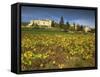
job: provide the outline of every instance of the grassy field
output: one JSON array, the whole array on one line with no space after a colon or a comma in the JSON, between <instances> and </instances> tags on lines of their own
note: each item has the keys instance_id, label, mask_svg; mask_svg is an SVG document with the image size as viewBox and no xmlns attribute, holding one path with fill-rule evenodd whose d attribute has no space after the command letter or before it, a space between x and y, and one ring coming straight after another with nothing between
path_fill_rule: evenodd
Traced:
<instances>
[{"instance_id":1,"label":"grassy field","mask_svg":"<svg viewBox=\"0 0 100 77\"><path fill-rule=\"evenodd\" d=\"M50 69L54 69L71 68L87 67L91 67L95 66L95 35L91 33L74 33L62 32L58 30L59 31L51 30L46 30L40 29L42 30L32 29L22 29L22 38L21 45L22 49L21 56L21 67L22 71L29 70L33 70Z\"/></svg>"}]
</instances>

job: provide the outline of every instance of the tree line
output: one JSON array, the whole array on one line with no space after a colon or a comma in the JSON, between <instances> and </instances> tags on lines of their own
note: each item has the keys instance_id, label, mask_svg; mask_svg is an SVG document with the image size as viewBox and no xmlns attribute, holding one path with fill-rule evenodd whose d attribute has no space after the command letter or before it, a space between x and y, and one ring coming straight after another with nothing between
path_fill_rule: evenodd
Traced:
<instances>
[{"instance_id":1,"label":"tree line","mask_svg":"<svg viewBox=\"0 0 100 77\"><path fill-rule=\"evenodd\" d=\"M59 23L57 23L54 21L53 20L51 26L54 27L60 28L61 30L66 31L77 31L84 32L84 30L86 26L78 24L75 23L71 24L67 21L68 22L64 23L64 19L62 15L60 18L60 19ZM94 33L95 32L95 28L91 28L87 27L90 29L89 32L93 32Z\"/></svg>"}]
</instances>

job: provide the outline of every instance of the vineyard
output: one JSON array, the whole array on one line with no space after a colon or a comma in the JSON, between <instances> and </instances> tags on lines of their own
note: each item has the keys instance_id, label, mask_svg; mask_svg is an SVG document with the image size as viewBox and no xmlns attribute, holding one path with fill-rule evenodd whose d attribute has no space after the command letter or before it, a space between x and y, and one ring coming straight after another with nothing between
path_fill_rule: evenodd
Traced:
<instances>
[{"instance_id":1,"label":"vineyard","mask_svg":"<svg viewBox=\"0 0 100 77\"><path fill-rule=\"evenodd\" d=\"M71 33L55 31L32 30L22 30L21 43L21 50L22 48L21 55L21 69L22 71L29 70L33 70L50 69L55 69L70 68L74 68L87 67L91 67L95 66L95 35L92 33Z\"/></svg>"}]
</instances>

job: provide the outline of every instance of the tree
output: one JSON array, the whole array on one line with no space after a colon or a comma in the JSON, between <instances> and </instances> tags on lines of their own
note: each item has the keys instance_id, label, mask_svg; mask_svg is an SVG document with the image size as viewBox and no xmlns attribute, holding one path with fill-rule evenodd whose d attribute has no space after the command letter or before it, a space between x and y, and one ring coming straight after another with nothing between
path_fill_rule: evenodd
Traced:
<instances>
[{"instance_id":1,"label":"tree","mask_svg":"<svg viewBox=\"0 0 100 77\"><path fill-rule=\"evenodd\" d=\"M81 32L82 31L84 30L84 26L82 24L80 27Z\"/></svg>"},{"instance_id":2,"label":"tree","mask_svg":"<svg viewBox=\"0 0 100 77\"><path fill-rule=\"evenodd\" d=\"M77 26L77 31L81 31L81 27L78 23Z\"/></svg>"},{"instance_id":3,"label":"tree","mask_svg":"<svg viewBox=\"0 0 100 77\"><path fill-rule=\"evenodd\" d=\"M66 29L69 30L70 30L70 26L69 22L66 22Z\"/></svg>"},{"instance_id":4,"label":"tree","mask_svg":"<svg viewBox=\"0 0 100 77\"><path fill-rule=\"evenodd\" d=\"M34 26L33 27L37 29L40 28L38 24L34 24Z\"/></svg>"},{"instance_id":5,"label":"tree","mask_svg":"<svg viewBox=\"0 0 100 77\"><path fill-rule=\"evenodd\" d=\"M91 28L91 32L90 30L91 33L95 33L95 28Z\"/></svg>"},{"instance_id":6,"label":"tree","mask_svg":"<svg viewBox=\"0 0 100 77\"><path fill-rule=\"evenodd\" d=\"M54 21L52 21L51 26L51 27L55 27L55 25Z\"/></svg>"},{"instance_id":7,"label":"tree","mask_svg":"<svg viewBox=\"0 0 100 77\"><path fill-rule=\"evenodd\" d=\"M24 26L26 26L30 23L28 22L23 22L21 24Z\"/></svg>"},{"instance_id":8,"label":"tree","mask_svg":"<svg viewBox=\"0 0 100 77\"><path fill-rule=\"evenodd\" d=\"M71 27L70 26L69 22L66 22L67 27Z\"/></svg>"},{"instance_id":9,"label":"tree","mask_svg":"<svg viewBox=\"0 0 100 77\"><path fill-rule=\"evenodd\" d=\"M61 29L62 27L63 29L64 23L64 21L63 16L61 16L59 24Z\"/></svg>"},{"instance_id":10,"label":"tree","mask_svg":"<svg viewBox=\"0 0 100 77\"><path fill-rule=\"evenodd\" d=\"M35 25L33 21L32 26L33 28Z\"/></svg>"},{"instance_id":11,"label":"tree","mask_svg":"<svg viewBox=\"0 0 100 77\"><path fill-rule=\"evenodd\" d=\"M76 25L74 21L73 26L75 32L75 27Z\"/></svg>"}]
</instances>

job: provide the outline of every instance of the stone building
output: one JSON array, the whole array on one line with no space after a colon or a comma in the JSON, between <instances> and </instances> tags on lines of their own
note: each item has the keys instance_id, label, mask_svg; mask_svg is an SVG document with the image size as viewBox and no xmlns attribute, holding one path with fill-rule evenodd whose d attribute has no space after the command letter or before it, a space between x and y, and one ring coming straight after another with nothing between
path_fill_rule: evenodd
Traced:
<instances>
[{"instance_id":1,"label":"stone building","mask_svg":"<svg viewBox=\"0 0 100 77\"><path fill-rule=\"evenodd\" d=\"M37 25L40 27L46 27L51 28L52 20L31 20L27 27L32 27L30 26L34 25L32 26Z\"/></svg>"}]
</instances>

